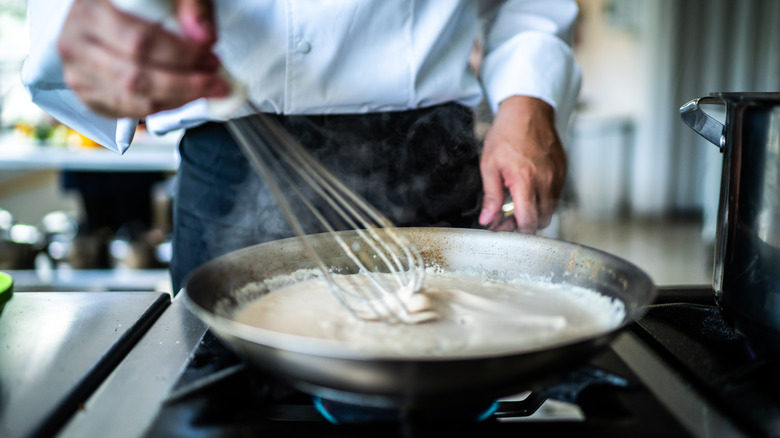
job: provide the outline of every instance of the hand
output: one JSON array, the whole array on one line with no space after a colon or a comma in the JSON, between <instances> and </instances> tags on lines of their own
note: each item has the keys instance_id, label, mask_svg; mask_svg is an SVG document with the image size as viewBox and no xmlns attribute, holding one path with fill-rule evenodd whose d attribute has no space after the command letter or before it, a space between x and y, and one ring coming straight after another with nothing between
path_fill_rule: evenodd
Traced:
<instances>
[{"instance_id":1,"label":"hand","mask_svg":"<svg viewBox=\"0 0 780 438\"><path fill-rule=\"evenodd\" d=\"M532 233L549 225L562 190L567 168L566 155L556 130L554 109L548 104L538 99L524 96L513 96L502 101L492 124L486 135L480 166L483 180L484 197L479 223L493 230L515 230L526 233ZM501 208L504 203L505 189L508 189L514 203L514 220L505 220Z\"/></svg>"},{"instance_id":2,"label":"hand","mask_svg":"<svg viewBox=\"0 0 780 438\"><path fill-rule=\"evenodd\" d=\"M216 36L211 0L172 0L183 36L167 31L162 27L118 10L107 0L74 0L58 41L58 48L63 64L65 82L90 109L105 116L142 118L155 112L175 108L200 97L223 97L229 93L229 85L217 73L221 62L212 51Z\"/></svg>"}]
</instances>

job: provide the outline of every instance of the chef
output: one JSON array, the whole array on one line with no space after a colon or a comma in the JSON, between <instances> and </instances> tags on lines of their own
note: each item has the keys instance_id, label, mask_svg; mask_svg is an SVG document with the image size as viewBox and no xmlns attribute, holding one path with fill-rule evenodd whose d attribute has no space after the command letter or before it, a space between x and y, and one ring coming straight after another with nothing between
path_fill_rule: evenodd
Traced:
<instances>
[{"instance_id":1,"label":"chef","mask_svg":"<svg viewBox=\"0 0 780 438\"><path fill-rule=\"evenodd\" d=\"M566 175L566 158L561 139L579 91L581 76L570 47L577 6L574 0L522 0L498 1L450 0L345 0L334 2L311 0L171 0L179 30L174 32L114 7L109 0L29 0L30 52L22 68L22 78L34 102L58 120L112 150L122 153L131 145L135 125L127 120L143 119L148 129L158 134L183 128L174 209L174 250L171 268L174 291L182 286L187 274L200 264L227 251L291 235L266 188L253 173L222 121L209 114L205 99L230 95L232 85L219 73L222 67L248 88L249 98L261 112L270 114L321 161L400 226L483 226L491 229L533 232L549 224ZM493 117L482 145L474 135L474 109L485 101ZM514 219L506 221L501 210L507 191L515 204ZM479 62L468 64L476 42L481 49ZM232 117L248 116L244 108Z\"/></svg>"}]
</instances>

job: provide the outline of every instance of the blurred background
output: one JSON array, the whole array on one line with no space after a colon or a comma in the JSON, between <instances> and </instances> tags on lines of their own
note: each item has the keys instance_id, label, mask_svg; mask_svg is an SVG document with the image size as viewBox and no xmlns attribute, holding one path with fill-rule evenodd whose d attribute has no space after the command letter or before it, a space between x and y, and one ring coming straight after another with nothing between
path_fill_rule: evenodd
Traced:
<instances>
[{"instance_id":1,"label":"blurred background","mask_svg":"<svg viewBox=\"0 0 780 438\"><path fill-rule=\"evenodd\" d=\"M721 167L720 152L681 123L678 108L691 99L722 91L780 91L780 2L771 0L581 0L574 50L584 74L582 93L566 142L570 160L569 182L555 224L544 234L598 248L625 258L646 270L658 285L710 283ZM0 270L14 270L19 289L141 289L166 290L169 286L165 269L170 256L169 246L171 186L175 177L177 133L160 138L140 132L137 143L123 158L101 149L77 133L59 125L31 104L18 76L27 48L24 0L0 0ZM710 109L715 117L723 117L716 105Z\"/></svg>"},{"instance_id":2,"label":"blurred background","mask_svg":"<svg viewBox=\"0 0 780 438\"><path fill-rule=\"evenodd\" d=\"M684 125L679 118L679 107L691 99L722 91L780 91L780 2L769 0L582 0L575 52L584 74L579 111L573 120L569 146L574 207L565 211L561 237L602 248L622 256L645 268L658 284L710 283L722 160L719 150ZM706 109L717 118L724 118L719 106Z\"/></svg>"}]
</instances>

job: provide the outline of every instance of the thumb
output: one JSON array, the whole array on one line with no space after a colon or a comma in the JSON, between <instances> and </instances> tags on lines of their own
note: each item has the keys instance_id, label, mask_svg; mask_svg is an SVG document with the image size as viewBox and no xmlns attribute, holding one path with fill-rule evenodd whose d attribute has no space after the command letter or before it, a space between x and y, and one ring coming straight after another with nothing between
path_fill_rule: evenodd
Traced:
<instances>
[{"instance_id":1,"label":"thumb","mask_svg":"<svg viewBox=\"0 0 780 438\"><path fill-rule=\"evenodd\" d=\"M211 45L215 43L217 39L217 35L213 3L211 0L179 0L174 2L176 9L175 14L183 32L186 36L196 42L204 44Z\"/></svg>"}]
</instances>

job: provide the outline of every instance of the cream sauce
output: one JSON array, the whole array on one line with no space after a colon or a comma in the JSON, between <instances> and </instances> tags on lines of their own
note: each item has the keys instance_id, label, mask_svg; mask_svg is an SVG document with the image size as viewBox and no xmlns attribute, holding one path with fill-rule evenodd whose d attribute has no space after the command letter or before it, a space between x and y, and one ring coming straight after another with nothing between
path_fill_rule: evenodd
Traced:
<instances>
[{"instance_id":1,"label":"cream sauce","mask_svg":"<svg viewBox=\"0 0 780 438\"><path fill-rule=\"evenodd\" d=\"M306 337L342 341L349 344L350 349L372 354L432 357L463 356L517 352L550 346L603 333L619 325L625 316L623 303L594 291L569 285L557 285L541 280L495 281L473 276L450 273L427 273L422 291L439 318L422 324L390 324L362 320L355 317L335 299L322 279L313 279L285 286L244 305L233 315L236 321L269 330ZM251 293L256 284L248 284L244 293ZM340 276L334 276L335 281L340 281Z\"/></svg>"}]
</instances>

